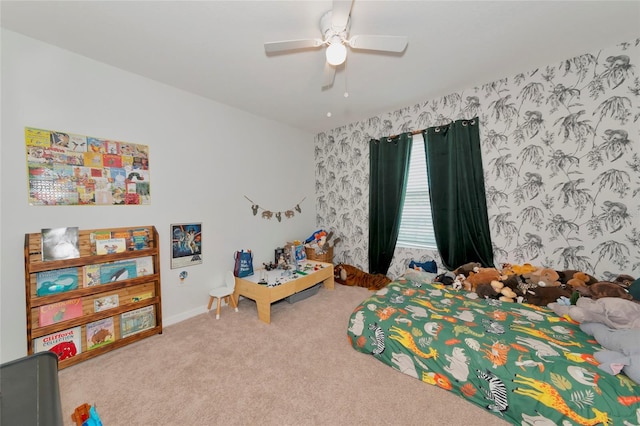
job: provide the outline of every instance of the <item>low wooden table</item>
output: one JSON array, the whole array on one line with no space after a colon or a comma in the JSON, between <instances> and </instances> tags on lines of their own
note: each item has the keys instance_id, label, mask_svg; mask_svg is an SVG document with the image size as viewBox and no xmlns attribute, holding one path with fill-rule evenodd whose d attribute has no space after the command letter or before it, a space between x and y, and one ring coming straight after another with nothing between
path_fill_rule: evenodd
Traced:
<instances>
[{"instance_id":1,"label":"low wooden table","mask_svg":"<svg viewBox=\"0 0 640 426\"><path fill-rule=\"evenodd\" d=\"M241 278L235 277L236 282L234 294L234 298L239 302L239 295L256 301L259 319L266 323L270 323L270 307L272 303L314 286L318 283L323 282L324 287L331 290L334 290L334 271L333 264L311 261L306 263L313 265L321 265L320 269L316 271L310 270L307 275L298 275L298 278L289 280L277 286L269 287L266 285L256 283L260 280L261 270L256 270L253 276ZM269 283L273 283L276 276L280 276L281 270L268 271L270 276Z\"/></svg>"}]
</instances>

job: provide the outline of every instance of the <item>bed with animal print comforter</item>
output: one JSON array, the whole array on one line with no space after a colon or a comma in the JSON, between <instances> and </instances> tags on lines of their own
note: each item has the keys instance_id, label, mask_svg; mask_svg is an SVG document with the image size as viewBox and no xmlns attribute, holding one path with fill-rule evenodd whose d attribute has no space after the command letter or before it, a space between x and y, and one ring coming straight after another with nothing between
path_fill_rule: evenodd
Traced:
<instances>
[{"instance_id":1,"label":"bed with animal print comforter","mask_svg":"<svg viewBox=\"0 0 640 426\"><path fill-rule=\"evenodd\" d=\"M640 386L624 375L610 375L598 368L592 353L602 349L593 338L580 330L579 326L560 317L546 307L469 298L464 292L406 274L363 301L351 314L347 335L355 350L371 355L403 373L456 394L513 424L634 425L640 423Z\"/></svg>"}]
</instances>

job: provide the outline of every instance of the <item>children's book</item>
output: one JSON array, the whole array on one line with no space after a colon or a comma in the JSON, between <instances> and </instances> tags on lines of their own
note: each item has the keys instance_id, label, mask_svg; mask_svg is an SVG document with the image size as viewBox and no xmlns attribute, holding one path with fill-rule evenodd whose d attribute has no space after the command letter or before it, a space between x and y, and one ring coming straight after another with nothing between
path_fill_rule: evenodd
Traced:
<instances>
[{"instance_id":1,"label":"children's book","mask_svg":"<svg viewBox=\"0 0 640 426\"><path fill-rule=\"evenodd\" d=\"M153 257L149 256L139 258L135 259L137 270L137 277L143 276L150 275L154 274L154 270Z\"/></svg>"},{"instance_id":2,"label":"children's book","mask_svg":"<svg viewBox=\"0 0 640 426\"><path fill-rule=\"evenodd\" d=\"M115 341L114 322L113 317L109 317L104 319L86 324L86 333L87 349L89 350L106 345Z\"/></svg>"},{"instance_id":3,"label":"children's book","mask_svg":"<svg viewBox=\"0 0 640 426\"><path fill-rule=\"evenodd\" d=\"M34 352L53 351L57 356L59 361L61 361L72 357L82 352L81 326L77 326L72 328L47 335L34 339L33 342Z\"/></svg>"},{"instance_id":4,"label":"children's book","mask_svg":"<svg viewBox=\"0 0 640 426\"><path fill-rule=\"evenodd\" d=\"M113 231L111 234L111 239L124 239L124 242L125 250L133 250L132 236L130 231L126 230L124 231Z\"/></svg>"},{"instance_id":5,"label":"children's book","mask_svg":"<svg viewBox=\"0 0 640 426\"><path fill-rule=\"evenodd\" d=\"M131 297L131 302L137 302L142 300L147 299L154 297L152 291L150 291L148 292L142 293Z\"/></svg>"},{"instance_id":6,"label":"children's book","mask_svg":"<svg viewBox=\"0 0 640 426\"><path fill-rule=\"evenodd\" d=\"M153 306L146 306L146 307L123 313L120 317L120 321L121 337L123 338L137 333L155 327L155 315Z\"/></svg>"},{"instance_id":7,"label":"children's book","mask_svg":"<svg viewBox=\"0 0 640 426\"><path fill-rule=\"evenodd\" d=\"M78 287L78 271L76 267L38 272L36 275L36 292L37 296L43 296L60 293L79 288Z\"/></svg>"},{"instance_id":8,"label":"children's book","mask_svg":"<svg viewBox=\"0 0 640 426\"><path fill-rule=\"evenodd\" d=\"M80 257L79 244L79 231L78 227L65 227L63 228L47 228L41 230L42 258L43 261L50 261L75 258Z\"/></svg>"},{"instance_id":9,"label":"children's book","mask_svg":"<svg viewBox=\"0 0 640 426\"><path fill-rule=\"evenodd\" d=\"M114 295L110 295L94 299L94 312L100 312L105 310L114 308L119 306L119 298L117 294L112 294Z\"/></svg>"},{"instance_id":10,"label":"children's book","mask_svg":"<svg viewBox=\"0 0 640 426\"><path fill-rule=\"evenodd\" d=\"M96 253L99 255L111 254L118 253L122 253L126 251L127 247L125 238L111 238L103 240L96 240Z\"/></svg>"},{"instance_id":11,"label":"children's book","mask_svg":"<svg viewBox=\"0 0 640 426\"><path fill-rule=\"evenodd\" d=\"M100 274L101 264L93 264L91 265L85 265L83 268L83 287L89 287L101 284L101 279Z\"/></svg>"},{"instance_id":12,"label":"children's book","mask_svg":"<svg viewBox=\"0 0 640 426\"><path fill-rule=\"evenodd\" d=\"M136 229L132 231L132 241L134 250L141 250L149 248L149 233L147 229L142 228L140 229Z\"/></svg>"},{"instance_id":13,"label":"children's book","mask_svg":"<svg viewBox=\"0 0 640 426\"><path fill-rule=\"evenodd\" d=\"M39 306L39 318L38 325L41 327L64 321L82 316L83 312L82 301L81 297L67 300L47 305Z\"/></svg>"},{"instance_id":14,"label":"children's book","mask_svg":"<svg viewBox=\"0 0 640 426\"><path fill-rule=\"evenodd\" d=\"M135 278L137 277L137 268L135 260L126 260L124 261L102 264L100 270L100 283L103 284Z\"/></svg>"},{"instance_id":15,"label":"children's book","mask_svg":"<svg viewBox=\"0 0 640 426\"><path fill-rule=\"evenodd\" d=\"M111 232L107 230L105 231L96 231L91 233L90 236L90 242L92 250L93 255L97 254L97 241L102 240L107 240L111 238Z\"/></svg>"}]
</instances>

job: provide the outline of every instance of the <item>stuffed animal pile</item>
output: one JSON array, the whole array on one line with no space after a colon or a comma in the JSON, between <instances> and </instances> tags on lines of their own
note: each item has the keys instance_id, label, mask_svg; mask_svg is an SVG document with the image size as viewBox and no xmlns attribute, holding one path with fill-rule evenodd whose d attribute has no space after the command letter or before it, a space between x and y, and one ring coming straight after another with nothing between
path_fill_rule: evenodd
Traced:
<instances>
[{"instance_id":1,"label":"stuffed animal pile","mask_svg":"<svg viewBox=\"0 0 640 426\"><path fill-rule=\"evenodd\" d=\"M470 262L460 266L453 271L438 276L435 280L469 292L474 292L481 298L488 298L528 303L539 306L544 306L562 299L575 299L580 296L595 299L603 297L616 297L625 299L634 300L629 290L635 279L627 275L622 275L611 281L600 281L589 274L582 271L572 270L557 271L551 268L538 267L528 263L520 265L516 264L503 264L502 269L482 267L478 262ZM640 295L640 283L635 286Z\"/></svg>"},{"instance_id":2,"label":"stuffed animal pile","mask_svg":"<svg viewBox=\"0 0 640 426\"><path fill-rule=\"evenodd\" d=\"M621 275L611 281L600 281L587 273L575 270L557 271L550 268L539 268L530 264L516 265L504 264L501 271L495 268L483 268L479 263L467 263L446 275L442 273L437 280L444 283L446 277L452 284L470 292L475 292L480 298L497 299L504 301L520 301L540 306L547 306L559 316L580 324L582 330L593 337L605 349L594 353L600 369L610 374L618 374L622 372L635 382L640 384L640 280L627 275Z\"/></svg>"}]
</instances>

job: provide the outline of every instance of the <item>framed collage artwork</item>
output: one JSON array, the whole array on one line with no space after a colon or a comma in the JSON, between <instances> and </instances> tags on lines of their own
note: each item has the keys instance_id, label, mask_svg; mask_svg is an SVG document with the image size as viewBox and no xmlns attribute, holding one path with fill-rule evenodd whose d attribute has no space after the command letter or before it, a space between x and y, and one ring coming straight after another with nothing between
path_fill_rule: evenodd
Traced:
<instances>
[{"instance_id":1,"label":"framed collage artwork","mask_svg":"<svg viewBox=\"0 0 640 426\"><path fill-rule=\"evenodd\" d=\"M25 136L27 159L29 198L29 205L149 205L150 199L149 148L144 145L85 136L58 131L37 129L25 127Z\"/></svg>"}]
</instances>

